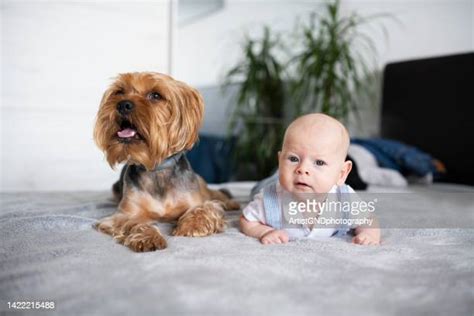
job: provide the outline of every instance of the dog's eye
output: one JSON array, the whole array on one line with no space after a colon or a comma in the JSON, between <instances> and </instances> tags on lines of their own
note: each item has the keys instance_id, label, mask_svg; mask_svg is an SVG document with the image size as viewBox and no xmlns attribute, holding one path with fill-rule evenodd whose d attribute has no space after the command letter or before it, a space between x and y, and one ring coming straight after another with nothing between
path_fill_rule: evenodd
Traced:
<instances>
[{"instance_id":1,"label":"dog's eye","mask_svg":"<svg viewBox=\"0 0 474 316\"><path fill-rule=\"evenodd\" d=\"M119 95L123 95L125 93L123 89L119 89L115 91L114 91L113 95L117 96Z\"/></svg>"},{"instance_id":2,"label":"dog's eye","mask_svg":"<svg viewBox=\"0 0 474 316\"><path fill-rule=\"evenodd\" d=\"M157 92L152 92L148 94L148 99L152 100L153 101L161 100L162 98L162 96Z\"/></svg>"}]
</instances>

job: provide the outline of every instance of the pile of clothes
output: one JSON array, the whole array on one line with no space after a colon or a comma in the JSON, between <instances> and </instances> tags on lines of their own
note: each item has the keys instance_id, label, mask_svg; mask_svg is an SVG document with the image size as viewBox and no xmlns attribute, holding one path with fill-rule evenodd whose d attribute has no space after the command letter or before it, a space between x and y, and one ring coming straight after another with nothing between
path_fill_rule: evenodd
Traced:
<instances>
[{"instance_id":1,"label":"pile of clothes","mask_svg":"<svg viewBox=\"0 0 474 316\"><path fill-rule=\"evenodd\" d=\"M359 138L352 138L347 158L353 162L353 168L345 182L356 190L364 190L370 185L403 187L412 182L429 184L436 180L440 180L446 172L444 165L432 156L415 147L393 140L378 138L365 139ZM221 183L231 180L233 168L232 161L233 151L235 147L235 138L229 138L205 135L200 135L200 140L187 155L193 168L209 183ZM261 188L264 184L278 179L277 171L273 176L258 183L257 188Z\"/></svg>"},{"instance_id":2,"label":"pile of clothes","mask_svg":"<svg viewBox=\"0 0 474 316\"><path fill-rule=\"evenodd\" d=\"M441 179L446 172L444 165L437 159L415 147L393 140L376 138L372 139L360 139L356 138L351 140L348 155L348 159L352 160L355 168L346 182L357 190L363 190L369 185L392 186L402 187L412 182L429 184L436 180Z\"/></svg>"}]
</instances>

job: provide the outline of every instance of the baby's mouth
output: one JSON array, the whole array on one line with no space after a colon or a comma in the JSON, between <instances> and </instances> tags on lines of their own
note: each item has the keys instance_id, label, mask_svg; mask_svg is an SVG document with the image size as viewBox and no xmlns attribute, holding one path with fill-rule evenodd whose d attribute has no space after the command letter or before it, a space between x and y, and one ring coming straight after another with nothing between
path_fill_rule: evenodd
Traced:
<instances>
[{"instance_id":1,"label":"baby's mouth","mask_svg":"<svg viewBox=\"0 0 474 316\"><path fill-rule=\"evenodd\" d=\"M295 186L298 188L304 189L308 188L311 189L313 188L308 184L304 182L295 182Z\"/></svg>"}]
</instances>

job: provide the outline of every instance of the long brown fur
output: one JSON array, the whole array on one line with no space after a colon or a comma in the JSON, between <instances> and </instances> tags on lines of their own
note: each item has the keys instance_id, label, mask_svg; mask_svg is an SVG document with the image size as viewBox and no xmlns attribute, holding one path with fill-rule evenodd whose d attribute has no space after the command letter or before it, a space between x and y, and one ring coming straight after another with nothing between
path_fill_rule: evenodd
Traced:
<instances>
[{"instance_id":1,"label":"long brown fur","mask_svg":"<svg viewBox=\"0 0 474 316\"><path fill-rule=\"evenodd\" d=\"M190 149L197 140L203 116L204 104L202 97L198 91L164 74L145 72L121 74L104 94L98 111L94 134L94 139L99 148L104 151L107 161L113 169L116 164L126 162L121 178L113 187L114 194L119 202L118 212L99 221L96 226L98 230L112 236L120 243L135 251L150 251L166 248L168 242L153 223L157 221L177 221L177 226L173 233L177 236L205 236L225 230L224 209L239 209L239 204L220 191L210 190L204 180L193 172L185 156L179 155L175 164L163 169L156 169L165 159ZM133 125L137 132L138 138L125 141L117 136L121 123L125 120ZM125 100L133 103L133 110L125 114L118 111L118 103ZM149 97L154 93L158 93L160 98L156 99Z\"/></svg>"}]
</instances>

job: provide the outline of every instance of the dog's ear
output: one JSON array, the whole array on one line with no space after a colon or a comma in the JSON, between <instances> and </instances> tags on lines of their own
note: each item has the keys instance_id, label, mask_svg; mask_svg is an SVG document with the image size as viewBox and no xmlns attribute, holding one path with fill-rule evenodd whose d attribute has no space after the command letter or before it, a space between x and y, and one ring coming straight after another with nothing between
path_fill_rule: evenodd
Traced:
<instances>
[{"instance_id":1,"label":"dog's ear","mask_svg":"<svg viewBox=\"0 0 474 316\"><path fill-rule=\"evenodd\" d=\"M100 103L98 112L96 118L93 135L94 141L99 148L106 153L107 160L112 169L115 169L115 165L119 162L115 160L115 155L110 155L107 151L109 144L110 134L112 130L111 125L114 121L111 117L115 110L115 105L109 102L109 100L118 89L117 82L120 76L115 79L115 80L105 91L102 96Z\"/></svg>"},{"instance_id":2,"label":"dog's ear","mask_svg":"<svg viewBox=\"0 0 474 316\"><path fill-rule=\"evenodd\" d=\"M195 89L181 82L176 81L176 87L173 92L173 118L169 127L169 144L171 152L176 152L191 149L193 145L198 139L198 135L202 122L204 107L204 102L200 93Z\"/></svg>"},{"instance_id":3,"label":"dog's ear","mask_svg":"<svg viewBox=\"0 0 474 316\"><path fill-rule=\"evenodd\" d=\"M99 108L101 108L107 101L115 91L116 89L115 84L111 84L105 91L101 99Z\"/></svg>"},{"instance_id":4,"label":"dog's ear","mask_svg":"<svg viewBox=\"0 0 474 316\"><path fill-rule=\"evenodd\" d=\"M105 150L106 145L107 141L107 131L108 125L110 121L109 112L104 110L103 108L107 102L107 101L114 92L116 88L113 83L104 93L100 102L99 109L96 118L93 137L96 144L101 150Z\"/></svg>"}]
</instances>

